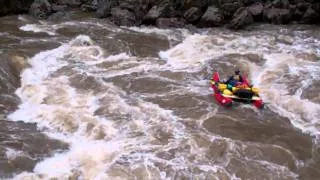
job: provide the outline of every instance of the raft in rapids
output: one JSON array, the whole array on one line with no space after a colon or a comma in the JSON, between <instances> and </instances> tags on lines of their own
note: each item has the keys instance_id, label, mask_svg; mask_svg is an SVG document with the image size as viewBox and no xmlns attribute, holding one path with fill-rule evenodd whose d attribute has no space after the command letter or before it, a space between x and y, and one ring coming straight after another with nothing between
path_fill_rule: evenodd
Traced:
<instances>
[{"instance_id":1,"label":"raft in rapids","mask_svg":"<svg viewBox=\"0 0 320 180\"><path fill-rule=\"evenodd\" d=\"M230 86L230 85L220 81L219 73L215 72L212 77L211 82L211 87L213 88L214 92L214 96L218 103L222 105L223 106L230 107L232 106L234 101L253 104L253 105L259 109L261 109L264 107L264 103L262 99L259 96L259 89L250 85L250 84L246 77L243 77L243 82L242 82L235 86Z\"/></svg>"}]
</instances>

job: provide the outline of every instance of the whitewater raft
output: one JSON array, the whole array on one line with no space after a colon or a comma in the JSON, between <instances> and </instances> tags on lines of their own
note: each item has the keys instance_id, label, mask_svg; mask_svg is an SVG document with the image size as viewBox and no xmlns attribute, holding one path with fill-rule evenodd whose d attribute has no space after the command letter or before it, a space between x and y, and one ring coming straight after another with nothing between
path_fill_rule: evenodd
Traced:
<instances>
[{"instance_id":1,"label":"whitewater raft","mask_svg":"<svg viewBox=\"0 0 320 180\"><path fill-rule=\"evenodd\" d=\"M212 86L214 92L214 96L218 103L222 105L222 106L231 107L234 103L232 102L236 101L237 102L248 103L252 104L259 109L261 109L264 107L264 103L262 99L259 96L259 92L258 88L250 86L250 84L247 78L243 76L243 82L240 84L236 86L232 87L225 83L220 81L219 73L215 72L212 77L211 82L211 88Z\"/></svg>"}]
</instances>

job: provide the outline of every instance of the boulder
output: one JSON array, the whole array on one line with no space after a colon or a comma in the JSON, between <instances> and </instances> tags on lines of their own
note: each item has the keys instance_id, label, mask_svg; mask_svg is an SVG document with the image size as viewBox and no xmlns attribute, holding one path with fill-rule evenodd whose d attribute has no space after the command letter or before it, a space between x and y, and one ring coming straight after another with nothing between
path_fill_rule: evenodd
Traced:
<instances>
[{"instance_id":1,"label":"boulder","mask_svg":"<svg viewBox=\"0 0 320 180\"><path fill-rule=\"evenodd\" d=\"M229 19L232 18L233 14L241 7L243 6L238 2L236 1L237 2L227 3L223 4L221 7L222 12L225 19Z\"/></svg>"},{"instance_id":2,"label":"boulder","mask_svg":"<svg viewBox=\"0 0 320 180\"><path fill-rule=\"evenodd\" d=\"M200 9L196 7L192 7L186 11L183 16L184 16L185 20L190 23L194 23L198 21L201 17L203 13L202 13Z\"/></svg>"},{"instance_id":3,"label":"boulder","mask_svg":"<svg viewBox=\"0 0 320 180\"><path fill-rule=\"evenodd\" d=\"M196 7L200 9L204 9L209 5L210 1L213 1L211 0L187 0L189 1L181 0L175 0L171 2L174 4L172 5L176 8L175 9L183 10L184 11L189 9L193 7Z\"/></svg>"},{"instance_id":4,"label":"boulder","mask_svg":"<svg viewBox=\"0 0 320 180\"><path fill-rule=\"evenodd\" d=\"M116 0L98 0L97 2L97 6L98 8L96 12L96 16L99 18L105 18L111 15L111 8L116 7L114 6L118 5L118 1Z\"/></svg>"},{"instance_id":5,"label":"boulder","mask_svg":"<svg viewBox=\"0 0 320 180\"><path fill-rule=\"evenodd\" d=\"M304 15L304 12L300 11L299 9L295 9L292 13L292 20L295 21L300 21L301 20L303 15Z\"/></svg>"},{"instance_id":6,"label":"boulder","mask_svg":"<svg viewBox=\"0 0 320 180\"><path fill-rule=\"evenodd\" d=\"M275 24L286 24L290 22L292 17L290 10L286 9L272 8L266 8L268 9L264 9L263 14L263 19L268 22Z\"/></svg>"},{"instance_id":7,"label":"boulder","mask_svg":"<svg viewBox=\"0 0 320 180\"><path fill-rule=\"evenodd\" d=\"M253 4L248 7L248 9L255 21L260 21L262 20L263 8L264 8L262 3L260 2L256 2L258 3Z\"/></svg>"},{"instance_id":8,"label":"boulder","mask_svg":"<svg viewBox=\"0 0 320 180\"><path fill-rule=\"evenodd\" d=\"M311 7L313 6L309 3L304 2L300 2L296 4L297 9L300 11L304 12L310 7Z\"/></svg>"},{"instance_id":9,"label":"boulder","mask_svg":"<svg viewBox=\"0 0 320 180\"><path fill-rule=\"evenodd\" d=\"M97 5L89 4L84 4L81 6L81 10L84 12L93 12L97 11L98 8Z\"/></svg>"},{"instance_id":10,"label":"boulder","mask_svg":"<svg viewBox=\"0 0 320 180\"><path fill-rule=\"evenodd\" d=\"M248 6L255 3L256 2L258 1L254 0L242 0L243 4L246 6Z\"/></svg>"},{"instance_id":11,"label":"boulder","mask_svg":"<svg viewBox=\"0 0 320 180\"><path fill-rule=\"evenodd\" d=\"M83 2L79 0L53 0L49 1L53 4L64 5L66 5L70 7L79 7Z\"/></svg>"},{"instance_id":12,"label":"boulder","mask_svg":"<svg viewBox=\"0 0 320 180\"><path fill-rule=\"evenodd\" d=\"M64 11L66 11L68 7L67 5L62 5L52 4L51 8L53 12Z\"/></svg>"},{"instance_id":13,"label":"boulder","mask_svg":"<svg viewBox=\"0 0 320 180\"><path fill-rule=\"evenodd\" d=\"M156 26L160 28L171 28L169 27L176 28L180 28L184 26L186 22L185 21L183 18L158 18L156 21Z\"/></svg>"},{"instance_id":14,"label":"boulder","mask_svg":"<svg viewBox=\"0 0 320 180\"><path fill-rule=\"evenodd\" d=\"M222 24L224 19L222 14L219 9L214 6L209 6L208 8L201 18L199 24L200 27L209 27L218 26Z\"/></svg>"},{"instance_id":15,"label":"boulder","mask_svg":"<svg viewBox=\"0 0 320 180\"><path fill-rule=\"evenodd\" d=\"M148 12L149 8L150 9L149 5L150 7L152 4L152 2L145 0L121 0L119 6L120 8L129 10L130 11L134 12L136 18L138 22L141 22L143 18Z\"/></svg>"},{"instance_id":16,"label":"boulder","mask_svg":"<svg viewBox=\"0 0 320 180\"><path fill-rule=\"evenodd\" d=\"M111 15L113 20L116 25L123 26L132 26L136 24L136 20L135 15L134 13L126 9L123 9L119 7L116 7L111 9Z\"/></svg>"},{"instance_id":17,"label":"boulder","mask_svg":"<svg viewBox=\"0 0 320 180\"><path fill-rule=\"evenodd\" d=\"M320 18L319 13L318 13L312 8L310 6L304 14L301 20L302 23L320 23Z\"/></svg>"},{"instance_id":18,"label":"boulder","mask_svg":"<svg viewBox=\"0 0 320 180\"><path fill-rule=\"evenodd\" d=\"M51 5L47 0L35 0L33 4L31 6L29 10L30 15L34 16L35 17L40 19L44 19L48 17L52 12Z\"/></svg>"},{"instance_id":19,"label":"boulder","mask_svg":"<svg viewBox=\"0 0 320 180\"><path fill-rule=\"evenodd\" d=\"M281 8L285 9L289 8L290 3L289 2L288 0L275 0L272 2L272 6L276 8L280 8L281 10Z\"/></svg>"},{"instance_id":20,"label":"boulder","mask_svg":"<svg viewBox=\"0 0 320 180\"><path fill-rule=\"evenodd\" d=\"M249 9L244 7L239 9L238 9L236 13L235 13L233 18L228 26L229 28L234 29L240 29L254 22L252 15Z\"/></svg>"},{"instance_id":21,"label":"boulder","mask_svg":"<svg viewBox=\"0 0 320 180\"><path fill-rule=\"evenodd\" d=\"M176 13L171 3L166 1L164 1L158 5L153 6L144 17L143 19L143 23L146 24L154 24L157 18L164 17L173 17Z\"/></svg>"},{"instance_id":22,"label":"boulder","mask_svg":"<svg viewBox=\"0 0 320 180\"><path fill-rule=\"evenodd\" d=\"M62 11L61 11L54 13L48 17L48 20L53 21L62 21L69 20L70 18L70 13Z\"/></svg>"}]
</instances>

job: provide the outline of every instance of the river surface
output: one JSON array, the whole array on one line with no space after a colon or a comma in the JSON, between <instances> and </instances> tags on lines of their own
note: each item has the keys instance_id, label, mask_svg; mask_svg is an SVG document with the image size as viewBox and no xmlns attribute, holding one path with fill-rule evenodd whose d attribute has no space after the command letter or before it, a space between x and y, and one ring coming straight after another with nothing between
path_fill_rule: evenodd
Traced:
<instances>
[{"instance_id":1,"label":"river surface","mask_svg":"<svg viewBox=\"0 0 320 180\"><path fill-rule=\"evenodd\" d=\"M221 28L207 29L160 29L149 27L117 27L105 21L78 15L71 20L60 22L39 21L26 16L10 16L0 18L0 58L8 62L13 59L16 65L23 64L24 60L28 62L19 76L14 70L21 68L10 65L1 65L0 130L1 177L11 179L153 179L223 179L275 179L319 179L320 172L320 27L300 25L283 26L263 25L250 26L245 30L236 32ZM229 109L219 106L213 98L209 80L214 71L218 71L223 79L228 77L237 68L246 73L253 84L260 88L261 96L266 103L265 109L259 110L247 104L237 104Z\"/></svg>"}]
</instances>

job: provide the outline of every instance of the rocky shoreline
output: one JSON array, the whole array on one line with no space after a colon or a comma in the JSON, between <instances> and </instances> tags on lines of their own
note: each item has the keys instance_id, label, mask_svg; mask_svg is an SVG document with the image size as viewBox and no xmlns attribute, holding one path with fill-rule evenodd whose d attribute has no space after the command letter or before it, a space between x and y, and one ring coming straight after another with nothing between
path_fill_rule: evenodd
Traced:
<instances>
[{"instance_id":1,"label":"rocky shoreline","mask_svg":"<svg viewBox=\"0 0 320 180\"><path fill-rule=\"evenodd\" d=\"M0 9L0 16L11 14L15 14L28 13L33 16L40 19L57 20L65 18L70 10L75 9L80 9L86 12L91 12L94 17L109 19L117 25L126 26L153 25L161 28L174 27L183 27L186 25L191 24L197 27L210 27L225 26L232 29L240 29L248 25L256 22L261 23L284 24L294 23L313 24L320 24L320 2L315 0L13 0L6 2L2 0L0 3L2 9Z\"/></svg>"}]
</instances>

